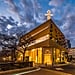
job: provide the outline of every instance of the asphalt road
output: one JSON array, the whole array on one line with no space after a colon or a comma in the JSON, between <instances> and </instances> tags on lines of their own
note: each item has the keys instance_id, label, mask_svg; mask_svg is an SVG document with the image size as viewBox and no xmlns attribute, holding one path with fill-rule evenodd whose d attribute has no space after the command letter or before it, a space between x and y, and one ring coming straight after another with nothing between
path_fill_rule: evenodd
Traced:
<instances>
[{"instance_id":1,"label":"asphalt road","mask_svg":"<svg viewBox=\"0 0 75 75\"><path fill-rule=\"evenodd\" d=\"M21 74L24 75L68 75L61 72L57 72L52 70L42 69L41 70L29 73L25 74Z\"/></svg>"},{"instance_id":2,"label":"asphalt road","mask_svg":"<svg viewBox=\"0 0 75 75\"><path fill-rule=\"evenodd\" d=\"M23 74L24 75L75 75L75 65L69 64L71 65L69 65L58 67L52 70L50 69L41 69L40 71L32 72L33 73Z\"/></svg>"},{"instance_id":3,"label":"asphalt road","mask_svg":"<svg viewBox=\"0 0 75 75\"><path fill-rule=\"evenodd\" d=\"M36 71L30 70L32 72L26 72L15 74L13 75L75 75L75 65L71 64L69 65L62 66L60 67L56 67L52 69L48 68L42 68Z\"/></svg>"},{"instance_id":4,"label":"asphalt road","mask_svg":"<svg viewBox=\"0 0 75 75\"><path fill-rule=\"evenodd\" d=\"M71 74L74 75L75 75L75 65L71 64L69 65L68 65L56 68L56 71L58 71Z\"/></svg>"}]
</instances>

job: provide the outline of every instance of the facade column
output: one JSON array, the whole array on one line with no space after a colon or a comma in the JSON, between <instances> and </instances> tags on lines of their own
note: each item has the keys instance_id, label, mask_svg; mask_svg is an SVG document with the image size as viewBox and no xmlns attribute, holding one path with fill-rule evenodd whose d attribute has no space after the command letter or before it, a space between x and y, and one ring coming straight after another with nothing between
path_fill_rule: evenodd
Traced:
<instances>
[{"instance_id":1,"label":"facade column","mask_svg":"<svg viewBox=\"0 0 75 75\"><path fill-rule=\"evenodd\" d=\"M61 48L60 50L60 64L61 62Z\"/></svg>"},{"instance_id":2,"label":"facade column","mask_svg":"<svg viewBox=\"0 0 75 75\"><path fill-rule=\"evenodd\" d=\"M54 48L53 53L54 61L54 65L56 62L56 48Z\"/></svg>"},{"instance_id":3,"label":"facade column","mask_svg":"<svg viewBox=\"0 0 75 75\"><path fill-rule=\"evenodd\" d=\"M54 48L51 48L52 52L52 68L54 65L54 52L53 54Z\"/></svg>"},{"instance_id":4,"label":"facade column","mask_svg":"<svg viewBox=\"0 0 75 75\"><path fill-rule=\"evenodd\" d=\"M42 64L44 64L44 48L42 48Z\"/></svg>"},{"instance_id":5,"label":"facade column","mask_svg":"<svg viewBox=\"0 0 75 75\"><path fill-rule=\"evenodd\" d=\"M38 47L37 49L37 65L38 63Z\"/></svg>"}]
</instances>

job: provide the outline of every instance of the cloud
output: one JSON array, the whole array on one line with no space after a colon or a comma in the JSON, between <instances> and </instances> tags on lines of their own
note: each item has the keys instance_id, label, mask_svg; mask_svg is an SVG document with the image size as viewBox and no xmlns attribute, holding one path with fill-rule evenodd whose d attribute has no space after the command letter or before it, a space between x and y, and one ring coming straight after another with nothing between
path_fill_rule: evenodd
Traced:
<instances>
[{"instance_id":1,"label":"cloud","mask_svg":"<svg viewBox=\"0 0 75 75\"><path fill-rule=\"evenodd\" d=\"M0 31L1 33L2 29L0 26Z\"/></svg>"},{"instance_id":2,"label":"cloud","mask_svg":"<svg viewBox=\"0 0 75 75\"><path fill-rule=\"evenodd\" d=\"M41 11L41 7L38 1L36 0L19 0L19 2L17 5L14 0L5 0L5 3L7 3L9 7L8 10L9 12L15 15L16 13L16 15L19 19L21 23L26 22L29 24L30 23L42 23L44 21L44 17L42 16L43 14ZM40 18L40 16L41 16L41 17Z\"/></svg>"},{"instance_id":3,"label":"cloud","mask_svg":"<svg viewBox=\"0 0 75 75\"><path fill-rule=\"evenodd\" d=\"M60 26L60 27L67 38L71 40L72 41L74 41L72 44L73 47L74 45L73 44L75 44L74 42L75 42L75 15L70 14L70 16L66 17L66 18L62 26Z\"/></svg>"},{"instance_id":4,"label":"cloud","mask_svg":"<svg viewBox=\"0 0 75 75\"><path fill-rule=\"evenodd\" d=\"M43 18L44 17L40 18L41 11L40 13L41 9L41 7L37 0L29 0L31 1L25 0L21 0L22 2L21 3L23 7L25 12L25 16L26 20L24 21L28 22L32 22L36 21L37 22L41 22ZM38 21L39 18L41 21Z\"/></svg>"},{"instance_id":5,"label":"cloud","mask_svg":"<svg viewBox=\"0 0 75 75\"><path fill-rule=\"evenodd\" d=\"M20 8L18 7L14 1L15 0L4 0L4 2L8 4L9 8L8 9L9 12L16 15L16 17L17 15L20 20L21 17L20 12Z\"/></svg>"},{"instance_id":6,"label":"cloud","mask_svg":"<svg viewBox=\"0 0 75 75\"><path fill-rule=\"evenodd\" d=\"M69 20L65 22L65 24L64 22L62 26L60 26L61 29L66 30L70 28L70 25Z\"/></svg>"},{"instance_id":7,"label":"cloud","mask_svg":"<svg viewBox=\"0 0 75 75\"><path fill-rule=\"evenodd\" d=\"M53 6L57 6L56 7L61 5L62 3L63 5L64 0L51 0L49 3L49 5Z\"/></svg>"},{"instance_id":8,"label":"cloud","mask_svg":"<svg viewBox=\"0 0 75 75\"><path fill-rule=\"evenodd\" d=\"M9 24L7 25L7 29L11 29L13 26Z\"/></svg>"},{"instance_id":9,"label":"cloud","mask_svg":"<svg viewBox=\"0 0 75 75\"><path fill-rule=\"evenodd\" d=\"M51 9L51 10L54 15L54 17L53 17L56 23L64 34L65 34L66 38L71 40L72 46L75 46L72 44L75 44L75 16L74 11L75 13L75 7L74 9L75 5L74 7L71 3L68 3L68 1L62 0L50 0L49 5L49 6L53 6Z\"/></svg>"}]
</instances>

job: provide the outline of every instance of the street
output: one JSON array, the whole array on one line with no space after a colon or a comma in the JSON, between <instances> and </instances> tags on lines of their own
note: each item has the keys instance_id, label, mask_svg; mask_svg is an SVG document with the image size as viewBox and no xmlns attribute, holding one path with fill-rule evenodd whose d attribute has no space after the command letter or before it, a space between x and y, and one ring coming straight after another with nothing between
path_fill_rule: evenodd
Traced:
<instances>
[{"instance_id":1,"label":"street","mask_svg":"<svg viewBox=\"0 0 75 75\"><path fill-rule=\"evenodd\" d=\"M72 64L60 67L56 68L56 71L58 71L71 74L74 75L75 75L75 65L73 65L73 62Z\"/></svg>"},{"instance_id":2,"label":"street","mask_svg":"<svg viewBox=\"0 0 75 75\"><path fill-rule=\"evenodd\" d=\"M22 74L23 75L64 75L62 74L67 75L66 73L57 72L52 70L42 69L38 70L40 71L30 72L32 73Z\"/></svg>"},{"instance_id":3,"label":"street","mask_svg":"<svg viewBox=\"0 0 75 75\"><path fill-rule=\"evenodd\" d=\"M75 64L74 63L68 64L61 66L57 66L50 68L50 66L44 67L39 68L41 67L32 68L34 67L31 68L33 69L29 68L25 69L27 68L21 69L16 69L15 71L11 70L13 71L6 71L5 73L1 73L0 75L6 75L4 74L9 75L75 75ZM26 69L30 69L31 70L28 70Z\"/></svg>"},{"instance_id":4,"label":"street","mask_svg":"<svg viewBox=\"0 0 75 75\"><path fill-rule=\"evenodd\" d=\"M24 72L16 74L17 75L75 75L75 66L71 64L67 65L64 66L58 67L51 69L41 68L37 70L33 70L28 72Z\"/></svg>"}]
</instances>

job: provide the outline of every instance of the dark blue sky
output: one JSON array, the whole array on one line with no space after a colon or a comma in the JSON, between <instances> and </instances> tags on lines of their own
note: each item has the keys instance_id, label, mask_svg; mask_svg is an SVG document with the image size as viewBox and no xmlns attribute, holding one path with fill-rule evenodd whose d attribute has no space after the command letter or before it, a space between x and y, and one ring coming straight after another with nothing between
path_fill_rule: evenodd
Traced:
<instances>
[{"instance_id":1,"label":"dark blue sky","mask_svg":"<svg viewBox=\"0 0 75 75\"><path fill-rule=\"evenodd\" d=\"M0 0L0 16L4 16L9 17L7 16L12 16L12 18L13 18L20 23L23 23L27 25L27 27L30 27L32 24L32 26L36 26L36 24L40 24L44 22L45 18L44 14L45 14L47 10L51 10L51 11L54 16L52 18L53 20L63 33L65 34L66 38L70 39L71 41L72 47L75 47L75 0ZM10 29L14 26L9 25L8 26L7 28Z\"/></svg>"}]
</instances>

